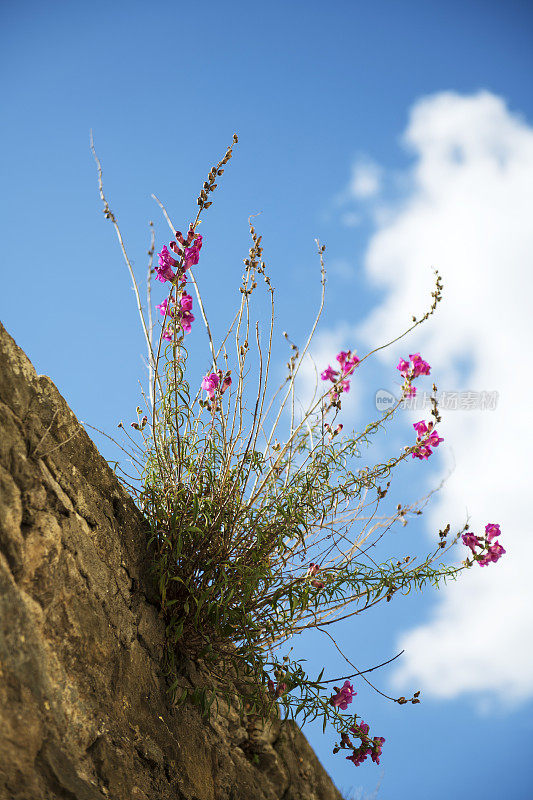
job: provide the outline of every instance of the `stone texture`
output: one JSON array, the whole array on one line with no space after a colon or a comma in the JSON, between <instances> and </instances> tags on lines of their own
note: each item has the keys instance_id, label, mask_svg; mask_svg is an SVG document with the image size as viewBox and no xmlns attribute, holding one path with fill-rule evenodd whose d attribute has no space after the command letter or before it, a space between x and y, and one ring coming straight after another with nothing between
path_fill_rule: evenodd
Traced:
<instances>
[{"instance_id":1,"label":"stone texture","mask_svg":"<svg viewBox=\"0 0 533 800\"><path fill-rule=\"evenodd\" d=\"M296 725L275 723L251 736L232 707L205 723L194 706L173 708L168 699L167 686L159 666L164 629L148 576L143 518L49 378L37 375L30 362L0 324L0 800L248 800L341 800L339 794ZM197 672L191 664L182 679L194 684Z\"/></svg>"}]
</instances>

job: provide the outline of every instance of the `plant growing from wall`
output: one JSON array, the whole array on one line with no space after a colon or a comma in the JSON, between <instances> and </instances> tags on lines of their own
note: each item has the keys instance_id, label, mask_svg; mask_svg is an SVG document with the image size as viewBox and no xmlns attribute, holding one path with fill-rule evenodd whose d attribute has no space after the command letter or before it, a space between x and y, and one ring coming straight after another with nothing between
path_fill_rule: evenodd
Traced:
<instances>
[{"instance_id":1,"label":"plant growing from wall","mask_svg":"<svg viewBox=\"0 0 533 800\"><path fill-rule=\"evenodd\" d=\"M153 572L166 625L165 667L174 703L194 700L205 714L225 696L230 702L227 677L231 677L250 728L278 713L304 721L321 717L324 731L330 723L339 735L334 751L351 751L346 757L358 766L369 755L378 764L384 738L370 735L369 725L349 709L355 695L353 680L371 681L345 656L354 671L340 678L309 677L299 660L279 651L293 636L313 628L321 631L338 647L330 630L334 623L428 584L437 587L477 561L481 567L498 560L505 551L497 541L500 526L488 523L484 537L475 536L467 526L451 536L449 524L440 531L434 549L426 557L376 562L369 551L396 525L421 512L420 504L398 505L394 514L378 516L378 509L388 492L393 469L407 459L427 460L443 440L435 427L440 420L434 383L431 419L417 421L412 442L383 462L361 467L361 454L371 446L374 435L391 424L402 402L416 393L415 381L430 374L430 365L416 352L396 366L403 379L401 398L362 430L347 432L341 422L342 404L352 381L362 381L366 362L376 351L360 356L348 349L337 354L335 367L326 364L317 379L314 395L299 412L296 380L308 355L324 306L325 285L324 246L317 242L322 288L316 316L302 349L292 343L285 380L272 392L271 384L275 294L264 258L261 237L250 222L251 247L244 263L238 308L221 342L214 341L194 269L199 265L204 239L197 229L238 142L236 134L224 156L210 171L197 200L197 214L184 233L175 228L163 204L158 201L173 236L158 254L158 264L153 268L154 232L149 253L147 304L143 307L137 281L117 221L104 195L101 166L92 144L105 216L113 222L132 281L148 353L148 388L135 423L134 461L140 466L140 483L128 485L146 518ZM209 347L206 373L199 386L190 386L187 377L187 338L202 323L205 328ZM181 685L178 664L182 654L202 663L207 685L194 691ZM270 314L264 339L251 309L255 294L262 291L269 297ZM459 567L444 564L444 556L460 537L472 554ZM398 338L407 334L433 314L442 296L442 282L438 272L429 310ZM168 289L167 297L152 310L151 287L154 278ZM411 698L388 698L400 704L421 702L417 691Z\"/></svg>"}]
</instances>

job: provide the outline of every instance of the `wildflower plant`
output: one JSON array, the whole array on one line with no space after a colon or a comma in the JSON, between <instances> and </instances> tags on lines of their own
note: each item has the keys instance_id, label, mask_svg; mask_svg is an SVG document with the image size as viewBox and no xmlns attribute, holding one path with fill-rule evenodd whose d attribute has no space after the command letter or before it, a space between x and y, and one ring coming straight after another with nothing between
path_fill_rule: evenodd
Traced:
<instances>
[{"instance_id":1,"label":"wildflower plant","mask_svg":"<svg viewBox=\"0 0 533 800\"><path fill-rule=\"evenodd\" d=\"M308 405L297 413L297 378L309 351L324 308L325 286L324 246L317 242L321 289L316 316L302 349L292 343L285 379L272 391L271 384L275 294L264 258L261 237L250 221L251 247L244 263L238 308L221 342L215 342L193 268L199 267L204 241L197 228L238 141L237 135L223 157L210 171L197 200L197 213L184 234L175 228L164 205L157 200L172 233L171 243L162 247L153 268L155 248L153 225L148 272L147 306L143 306L137 281L117 221L104 195L101 166L93 147L105 216L113 222L132 281L147 346L148 386L132 426L133 460L139 467L139 481L133 484L123 478L145 516L153 575L166 627L164 664L174 704L194 700L207 716L214 702L236 700L227 686L235 686L242 713L251 726L279 714L305 721L321 717L324 731L329 723L340 737L333 751L349 750L348 759L358 766L368 755L378 764L384 738L370 735L369 725L349 709L356 694L351 680L371 681L344 655L353 672L339 678L307 675L300 660L281 652L291 637L310 629L322 631L338 649L329 627L337 621L357 615L381 602L430 584L436 587L478 561L482 567L506 552L494 539L500 534L499 525L488 524L484 540L468 531L468 524L451 536L449 524L441 531L428 555L376 562L368 551L395 526L422 512L419 503L398 506L393 514L378 515L395 467L410 458L426 460L442 441L435 428L440 420L433 383L432 420L415 423L416 439L384 461L361 467L361 455L376 433L390 425L404 398L415 395L414 381L430 374L430 366L417 352L397 365L403 379L401 399L361 430L348 432L341 421L342 403L352 380L363 380L365 362L376 350L359 357L350 349L338 353L336 368L325 364ZM190 386L187 376L187 337L197 330L200 316L207 335L205 375L199 386ZM205 685L191 689L180 677L180 662L185 656L202 665ZM253 297L262 290L269 300L270 315L264 331L253 318ZM444 556L460 537L473 554L459 566L444 564ZM430 309L401 335L405 336L435 312L443 290L438 272ZM169 291L152 313L151 287L154 279ZM420 703L418 691L410 698L388 698L398 704ZM250 390L251 375L258 383Z\"/></svg>"}]
</instances>

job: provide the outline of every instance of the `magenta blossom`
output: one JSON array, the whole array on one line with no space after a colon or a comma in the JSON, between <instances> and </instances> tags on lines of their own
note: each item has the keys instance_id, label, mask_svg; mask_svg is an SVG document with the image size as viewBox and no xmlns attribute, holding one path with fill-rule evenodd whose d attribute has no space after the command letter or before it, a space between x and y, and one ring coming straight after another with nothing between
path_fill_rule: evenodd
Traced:
<instances>
[{"instance_id":1,"label":"magenta blossom","mask_svg":"<svg viewBox=\"0 0 533 800\"><path fill-rule=\"evenodd\" d=\"M321 374L321 380L325 381L328 380L335 381L338 374L338 371L333 370L333 369L329 364L328 366Z\"/></svg>"},{"instance_id":2,"label":"magenta blossom","mask_svg":"<svg viewBox=\"0 0 533 800\"><path fill-rule=\"evenodd\" d=\"M307 571L306 577L312 577L318 574L320 568L318 564L311 562ZM320 589L324 588L325 584L323 580L314 579L310 581L311 585L315 588Z\"/></svg>"},{"instance_id":3,"label":"magenta blossom","mask_svg":"<svg viewBox=\"0 0 533 800\"><path fill-rule=\"evenodd\" d=\"M361 361L358 357L350 351L342 351L337 354L336 359L339 363L341 368L341 374L344 376L352 373L354 368ZM322 381L329 380L336 382L339 371L334 369L329 365L321 374ZM347 383L347 387L343 390L349 391L349 383Z\"/></svg>"},{"instance_id":4,"label":"magenta blossom","mask_svg":"<svg viewBox=\"0 0 533 800\"><path fill-rule=\"evenodd\" d=\"M159 263L156 269L157 274L156 278L161 282L170 281L174 280L176 274L172 271L178 266L178 263L170 254L167 247L163 246L162 251L158 254L159 258Z\"/></svg>"},{"instance_id":5,"label":"magenta blossom","mask_svg":"<svg viewBox=\"0 0 533 800\"><path fill-rule=\"evenodd\" d=\"M496 563L506 551L498 542L490 545L487 553L483 556L479 562L481 567L488 565L490 563Z\"/></svg>"},{"instance_id":6,"label":"magenta blossom","mask_svg":"<svg viewBox=\"0 0 533 800\"><path fill-rule=\"evenodd\" d=\"M365 736L367 736L369 731L369 725L362 720L358 725L358 729L353 726L349 728L352 733L358 737L361 732Z\"/></svg>"},{"instance_id":7,"label":"magenta blossom","mask_svg":"<svg viewBox=\"0 0 533 800\"><path fill-rule=\"evenodd\" d=\"M433 447L437 447L444 439L438 436L437 430L432 430L427 439L426 442L427 445Z\"/></svg>"},{"instance_id":8,"label":"magenta blossom","mask_svg":"<svg viewBox=\"0 0 533 800\"><path fill-rule=\"evenodd\" d=\"M403 376L403 377L407 377L407 374L409 370L409 363L403 359L400 359L397 369L400 371Z\"/></svg>"},{"instance_id":9,"label":"magenta blossom","mask_svg":"<svg viewBox=\"0 0 533 800\"><path fill-rule=\"evenodd\" d=\"M193 299L190 295L183 291L180 301L181 311L192 311Z\"/></svg>"},{"instance_id":10,"label":"magenta blossom","mask_svg":"<svg viewBox=\"0 0 533 800\"><path fill-rule=\"evenodd\" d=\"M193 266L198 265L199 261L200 248L196 246L193 246L189 248L185 248L184 253L184 269L186 270Z\"/></svg>"},{"instance_id":11,"label":"magenta blossom","mask_svg":"<svg viewBox=\"0 0 533 800\"><path fill-rule=\"evenodd\" d=\"M421 375L430 375L430 365L425 361L421 357L419 352L415 354L410 354L410 359L413 365L413 379Z\"/></svg>"},{"instance_id":12,"label":"magenta blossom","mask_svg":"<svg viewBox=\"0 0 533 800\"><path fill-rule=\"evenodd\" d=\"M188 311L186 311L181 315L180 322L181 326L185 334L189 334L191 331L191 324L195 319L194 315Z\"/></svg>"},{"instance_id":13,"label":"magenta blossom","mask_svg":"<svg viewBox=\"0 0 533 800\"><path fill-rule=\"evenodd\" d=\"M462 535L462 539L463 543L471 549L474 555L476 548L480 546L482 540L473 533L468 532Z\"/></svg>"},{"instance_id":14,"label":"magenta blossom","mask_svg":"<svg viewBox=\"0 0 533 800\"><path fill-rule=\"evenodd\" d=\"M373 762L379 765L380 761L378 760L382 753L382 746L385 741L385 737L374 737L373 742L373 747L371 755Z\"/></svg>"},{"instance_id":15,"label":"magenta blossom","mask_svg":"<svg viewBox=\"0 0 533 800\"><path fill-rule=\"evenodd\" d=\"M219 382L219 377L216 373L212 373L205 376L202 381L201 386L207 393L210 399L214 398L215 391L218 386Z\"/></svg>"},{"instance_id":16,"label":"magenta blossom","mask_svg":"<svg viewBox=\"0 0 533 800\"><path fill-rule=\"evenodd\" d=\"M417 458L421 460L427 460L432 454L431 448L424 445L420 445L412 451L412 458Z\"/></svg>"},{"instance_id":17,"label":"magenta blossom","mask_svg":"<svg viewBox=\"0 0 533 800\"><path fill-rule=\"evenodd\" d=\"M354 692L353 686L347 679L341 689L334 687L336 694L330 698L329 703L336 708L341 708L342 710L346 710L348 705L352 702L353 698L357 693Z\"/></svg>"},{"instance_id":18,"label":"magenta blossom","mask_svg":"<svg viewBox=\"0 0 533 800\"><path fill-rule=\"evenodd\" d=\"M341 368L344 375L352 373L354 369L361 360L355 355L352 356L347 358Z\"/></svg>"},{"instance_id":19,"label":"magenta blossom","mask_svg":"<svg viewBox=\"0 0 533 800\"><path fill-rule=\"evenodd\" d=\"M462 539L463 543L470 548L474 557L482 567L492 563L496 563L506 551L498 542L492 541L501 534L500 528L499 524L490 523L485 526L485 540L471 532L463 534ZM486 548L486 552L482 555L481 549ZM480 551L476 550L480 547Z\"/></svg>"},{"instance_id":20,"label":"magenta blossom","mask_svg":"<svg viewBox=\"0 0 533 800\"><path fill-rule=\"evenodd\" d=\"M488 542L490 543L494 538L498 537L501 533L499 524L488 523L485 527L485 534Z\"/></svg>"},{"instance_id":21,"label":"magenta blossom","mask_svg":"<svg viewBox=\"0 0 533 800\"><path fill-rule=\"evenodd\" d=\"M165 298L161 304L157 305L156 304L156 309L159 310L160 314L163 316L167 315L168 298ZM168 315L172 315L173 311L173 309L169 309L168 311Z\"/></svg>"},{"instance_id":22,"label":"magenta blossom","mask_svg":"<svg viewBox=\"0 0 533 800\"><path fill-rule=\"evenodd\" d=\"M430 375L430 365L422 359L419 353L409 355L411 364L404 359L400 359L397 368L400 372L404 380L403 390L404 398L414 397L416 393L416 389L411 386L411 381L421 375Z\"/></svg>"},{"instance_id":23,"label":"magenta blossom","mask_svg":"<svg viewBox=\"0 0 533 800\"><path fill-rule=\"evenodd\" d=\"M351 760L355 766L358 766L365 761L368 755L372 753L371 748L366 748L360 747L352 752L352 755L346 757L347 760Z\"/></svg>"},{"instance_id":24,"label":"magenta blossom","mask_svg":"<svg viewBox=\"0 0 533 800\"><path fill-rule=\"evenodd\" d=\"M163 339L169 342L172 341L172 330L170 326L163 331L162 337Z\"/></svg>"},{"instance_id":25,"label":"magenta blossom","mask_svg":"<svg viewBox=\"0 0 533 800\"><path fill-rule=\"evenodd\" d=\"M432 453L432 447L437 447L444 439L438 436L437 431L433 429L433 422L426 423L422 420L412 425L418 433L417 440L417 445L412 454L412 458L418 458L421 460L427 460Z\"/></svg>"},{"instance_id":26,"label":"magenta blossom","mask_svg":"<svg viewBox=\"0 0 533 800\"><path fill-rule=\"evenodd\" d=\"M230 387L232 383L232 379L229 370L224 377L221 387L221 395L223 395L226 390Z\"/></svg>"},{"instance_id":27,"label":"magenta blossom","mask_svg":"<svg viewBox=\"0 0 533 800\"><path fill-rule=\"evenodd\" d=\"M343 375L350 374L358 363L361 362L359 358L349 350L350 351L342 351L335 357L340 364Z\"/></svg>"}]
</instances>

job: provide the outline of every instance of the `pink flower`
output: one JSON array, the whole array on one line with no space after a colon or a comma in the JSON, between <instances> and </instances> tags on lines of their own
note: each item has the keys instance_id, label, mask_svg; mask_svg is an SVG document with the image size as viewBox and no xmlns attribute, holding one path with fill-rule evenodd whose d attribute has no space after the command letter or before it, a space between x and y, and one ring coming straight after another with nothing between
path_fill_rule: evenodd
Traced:
<instances>
[{"instance_id":1,"label":"pink flower","mask_svg":"<svg viewBox=\"0 0 533 800\"><path fill-rule=\"evenodd\" d=\"M417 430L417 447L413 450L412 455L413 458L418 458L422 460L427 460L432 453L431 447L437 447L444 439L438 436L437 431L433 429L433 422L426 423L426 422L422 420L412 425ZM427 435L427 438L422 438Z\"/></svg>"},{"instance_id":2,"label":"pink flower","mask_svg":"<svg viewBox=\"0 0 533 800\"><path fill-rule=\"evenodd\" d=\"M346 711L348 704L352 702L354 694L358 694L353 691L353 686L347 679L341 689L334 687L334 688L337 693L330 698L329 703L335 707Z\"/></svg>"},{"instance_id":3,"label":"pink flower","mask_svg":"<svg viewBox=\"0 0 533 800\"><path fill-rule=\"evenodd\" d=\"M181 311L192 311L193 299L190 295L183 291L180 301Z\"/></svg>"},{"instance_id":4,"label":"pink flower","mask_svg":"<svg viewBox=\"0 0 533 800\"><path fill-rule=\"evenodd\" d=\"M410 354L411 365L404 359L400 359L397 369L400 371L403 377L413 379L421 375L430 375L430 365L422 359L419 353L414 354Z\"/></svg>"},{"instance_id":5,"label":"pink flower","mask_svg":"<svg viewBox=\"0 0 533 800\"><path fill-rule=\"evenodd\" d=\"M346 759L352 761L356 767L358 766L366 759L368 755L372 753L371 748L360 747L356 750L354 750L351 756L347 756Z\"/></svg>"},{"instance_id":6,"label":"pink flower","mask_svg":"<svg viewBox=\"0 0 533 800\"><path fill-rule=\"evenodd\" d=\"M437 447L444 439L439 437L436 430L432 430L430 434L425 443L429 446L433 447Z\"/></svg>"},{"instance_id":7,"label":"pink flower","mask_svg":"<svg viewBox=\"0 0 533 800\"><path fill-rule=\"evenodd\" d=\"M330 380L334 382L336 379L337 374L338 376L338 371L333 370L333 369L329 364L327 368L327 369L322 372L321 374L321 378L323 381Z\"/></svg>"},{"instance_id":8,"label":"pink flower","mask_svg":"<svg viewBox=\"0 0 533 800\"><path fill-rule=\"evenodd\" d=\"M465 545L471 549L473 554L475 554L475 550L480 544L478 537L474 534L469 532L462 535L462 540Z\"/></svg>"},{"instance_id":9,"label":"pink flower","mask_svg":"<svg viewBox=\"0 0 533 800\"><path fill-rule=\"evenodd\" d=\"M409 363L403 359L400 359L397 369L400 371L403 377L406 377L409 370Z\"/></svg>"},{"instance_id":10,"label":"pink flower","mask_svg":"<svg viewBox=\"0 0 533 800\"><path fill-rule=\"evenodd\" d=\"M379 765L380 761L379 762L379 757L382 753L382 746L385 741L385 737L374 737L373 742L373 746L371 756L373 762Z\"/></svg>"},{"instance_id":11,"label":"pink flower","mask_svg":"<svg viewBox=\"0 0 533 800\"><path fill-rule=\"evenodd\" d=\"M156 309L159 310L160 314L163 316L167 315L168 298L165 298L161 304L157 305L156 304ZM168 311L168 315L172 317L173 311L171 307Z\"/></svg>"},{"instance_id":12,"label":"pink flower","mask_svg":"<svg viewBox=\"0 0 533 800\"><path fill-rule=\"evenodd\" d=\"M425 361L421 357L419 352L415 354L410 354L410 359L413 365L413 379L421 375L430 375L430 365Z\"/></svg>"},{"instance_id":13,"label":"pink flower","mask_svg":"<svg viewBox=\"0 0 533 800\"><path fill-rule=\"evenodd\" d=\"M341 367L341 369L345 365L347 358L349 358L351 351L342 351L337 354L336 359L339 363Z\"/></svg>"},{"instance_id":14,"label":"pink flower","mask_svg":"<svg viewBox=\"0 0 533 800\"><path fill-rule=\"evenodd\" d=\"M413 426L417 432L418 436L422 436L428 432L428 428L426 422L423 420L413 424Z\"/></svg>"},{"instance_id":15,"label":"pink flower","mask_svg":"<svg viewBox=\"0 0 533 800\"><path fill-rule=\"evenodd\" d=\"M210 399L214 398L215 391L218 386L219 382L219 377L216 373L212 373L205 376L202 381L201 386L207 393Z\"/></svg>"},{"instance_id":16,"label":"pink flower","mask_svg":"<svg viewBox=\"0 0 533 800\"><path fill-rule=\"evenodd\" d=\"M185 334L189 334L191 331L191 324L195 319L194 315L188 311L186 311L181 315L180 322L181 326Z\"/></svg>"},{"instance_id":17,"label":"pink flower","mask_svg":"<svg viewBox=\"0 0 533 800\"><path fill-rule=\"evenodd\" d=\"M170 326L163 331L162 338L167 341L172 341L172 330Z\"/></svg>"},{"instance_id":18,"label":"pink flower","mask_svg":"<svg viewBox=\"0 0 533 800\"><path fill-rule=\"evenodd\" d=\"M498 542L496 542L490 546L488 551L486 555L482 557L479 561L480 566L485 566L492 562L492 563L496 563L506 551Z\"/></svg>"},{"instance_id":19,"label":"pink flower","mask_svg":"<svg viewBox=\"0 0 533 800\"><path fill-rule=\"evenodd\" d=\"M171 256L166 246L163 246L162 251L158 254L159 258L159 264L156 268L157 276L156 275L157 280L164 282L168 280L170 281L174 280L175 274L172 270L178 266L178 262Z\"/></svg>"},{"instance_id":20,"label":"pink flower","mask_svg":"<svg viewBox=\"0 0 533 800\"><path fill-rule=\"evenodd\" d=\"M416 387L414 387L409 384L407 384L403 391L404 397L406 398L410 398L415 396L416 394Z\"/></svg>"},{"instance_id":21,"label":"pink flower","mask_svg":"<svg viewBox=\"0 0 533 800\"><path fill-rule=\"evenodd\" d=\"M185 248L184 253L184 269L186 270L193 266L197 265L199 262L199 258L200 248L195 245L189 248Z\"/></svg>"},{"instance_id":22,"label":"pink flower","mask_svg":"<svg viewBox=\"0 0 533 800\"><path fill-rule=\"evenodd\" d=\"M490 543L494 538L498 537L501 533L499 524L488 523L485 527L485 534L488 542Z\"/></svg>"},{"instance_id":23,"label":"pink flower","mask_svg":"<svg viewBox=\"0 0 533 800\"><path fill-rule=\"evenodd\" d=\"M350 374L358 363L361 361L356 355L352 355L351 351L341 351L336 357L340 364L343 375Z\"/></svg>"},{"instance_id":24,"label":"pink flower","mask_svg":"<svg viewBox=\"0 0 533 800\"><path fill-rule=\"evenodd\" d=\"M232 381L230 373L229 371L225 376L222 383L221 388L221 394L222 396L227 389L228 389L232 382Z\"/></svg>"},{"instance_id":25,"label":"pink flower","mask_svg":"<svg viewBox=\"0 0 533 800\"><path fill-rule=\"evenodd\" d=\"M427 460L432 453L432 450L428 447L424 445L419 445L412 453L412 458L418 458L421 460Z\"/></svg>"},{"instance_id":26,"label":"pink flower","mask_svg":"<svg viewBox=\"0 0 533 800\"><path fill-rule=\"evenodd\" d=\"M496 563L506 551L498 542L491 543L497 536L501 535L499 524L490 523L485 526L485 544L482 538L471 533L467 533L463 534L462 539L463 543L471 549L474 556L479 556L480 554L476 552L476 548L488 545L487 552L480 558L476 558L481 566L485 566L491 563Z\"/></svg>"}]
</instances>

